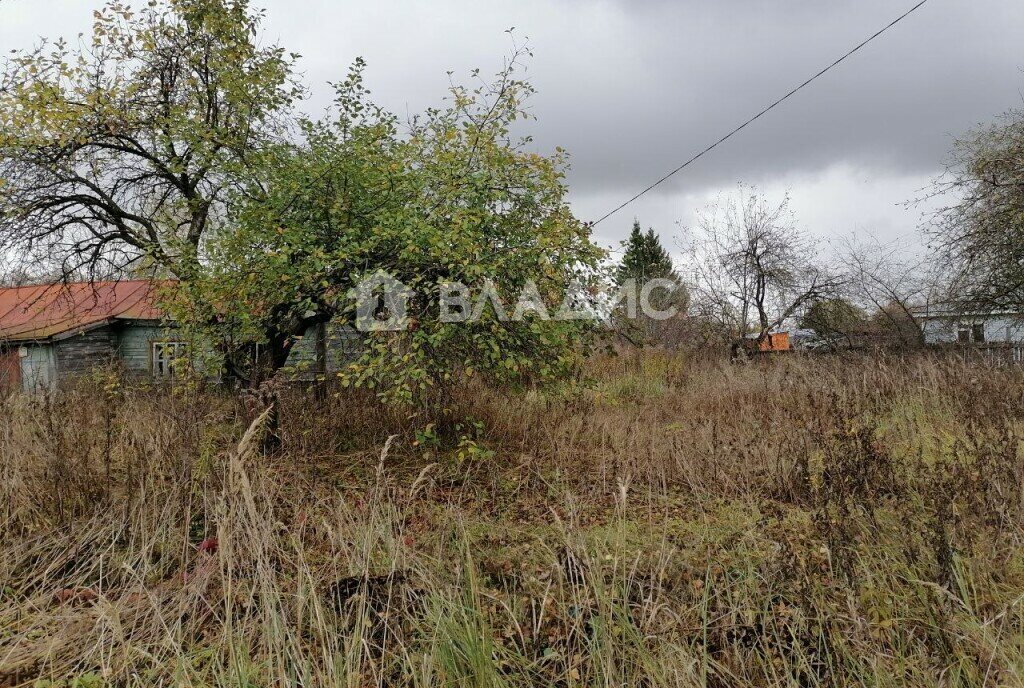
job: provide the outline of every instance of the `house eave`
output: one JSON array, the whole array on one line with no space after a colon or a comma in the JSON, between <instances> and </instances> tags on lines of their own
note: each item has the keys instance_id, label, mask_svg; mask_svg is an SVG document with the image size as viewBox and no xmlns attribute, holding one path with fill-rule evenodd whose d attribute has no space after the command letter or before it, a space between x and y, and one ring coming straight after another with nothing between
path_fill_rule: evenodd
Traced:
<instances>
[{"instance_id":1,"label":"house eave","mask_svg":"<svg viewBox=\"0 0 1024 688\"><path fill-rule=\"evenodd\" d=\"M0 333L0 345L16 346L31 345L45 345L63 341L103 327L118 324L136 324L148 326L160 325L163 321L159 319L141 318L127 318L115 316L44 336L35 335L31 332L5 336Z\"/></svg>"},{"instance_id":2,"label":"house eave","mask_svg":"<svg viewBox=\"0 0 1024 688\"><path fill-rule=\"evenodd\" d=\"M923 320L973 320L997 318L1010 318L1024 320L1024 313L1014 312L991 312L987 313L971 312L960 313L948 312L942 312L938 313L933 313L915 314L914 317Z\"/></svg>"}]
</instances>

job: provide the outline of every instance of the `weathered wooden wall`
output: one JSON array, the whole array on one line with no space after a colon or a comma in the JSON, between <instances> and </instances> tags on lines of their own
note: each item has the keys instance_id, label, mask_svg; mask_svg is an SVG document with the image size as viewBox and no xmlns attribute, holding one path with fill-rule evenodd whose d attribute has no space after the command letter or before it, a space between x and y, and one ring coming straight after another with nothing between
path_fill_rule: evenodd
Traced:
<instances>
[{"instance_id":1,"label":"weathered wooden wall","mask_svg":"<svg viewBox=\"0 0 1024 688\"><path fill-rule=\"evenodd\" d=\"M0 390L6 382L18 386L18 376L24 391L37 391L70 381L100 366L118 362L127 372L141 377L152 375L152 348L154 342L174 341L174 329L147 322L128 323L101 327L51 343L25 343L27 357L19 357L18 348L0 349ZM362 336L351 327L332 324L327 328L325 347L327 375L336 374L361 354ZM293 379L312 380L317 376L317 328L312 328L293 346L284 375ZM218 375L211 373L209 378L216 379Z\"/></svg>"},{"instance_id":2,"label":"weathered wooden wall","mask_svg":"<svg viewBox=\"0 0 1024 688\"><path fill-rule=\"evenodd\" d=\"M118 342L117 333L110 327L101 327L81 333L59 341L54 344L57 374L62 381L87 373L99 366L108 365L116 359Z\"/></svg>"},{"instance_id":3,"label":"weathered wooden wall","mask_svg":"<svg viewBox=\"0 0 1024 688\"><path fill-rule=\"evenodd\" d=\"M52 388L57 382L56 358L53 346L49 344L27 344L25 348L27 356L19 357L21 369L22 388L26 391L33 392L46 390Z\"/></svg>"},{"instance_id":4,"label":"weathered wooden wall","mask_svg":"<svg viewBox=\"0 0 1024 688\"><path fill-rule=\"evenodd\" d=\"M16 391L21 389L21 364L19 354L19 347L16 346L12 347L0 347L0 394Z\"/></svg>"},{"instance_id":5,"label":"weathered wooden wall","mask_svg":"<svg viewBox=\"0 0 1024 688\"><path fill-rule=\"evenodd\" d=\"M129 324L122 329L119 339L119 354L126 369L133 373L141 375L152 375L152 344L156 341L164 341L170 338L166 329L156 325L143 325Z\"/></svg>"},{"instance_id":6,"label":"weathered wooden wall","mask_svg":"<svg viewBox=\"0 0 1024 688\"><path fill-rule=\"evenodd\" d=\"M327 374L335 374L356 359L361 353L362 336L351 326L332 323L327 327L326 348ZM317 327L310 327L302 338L294 344L288 359L285 373L290 377L298 379L314 379L317 374Z\"/></svg>"}]
</instances>

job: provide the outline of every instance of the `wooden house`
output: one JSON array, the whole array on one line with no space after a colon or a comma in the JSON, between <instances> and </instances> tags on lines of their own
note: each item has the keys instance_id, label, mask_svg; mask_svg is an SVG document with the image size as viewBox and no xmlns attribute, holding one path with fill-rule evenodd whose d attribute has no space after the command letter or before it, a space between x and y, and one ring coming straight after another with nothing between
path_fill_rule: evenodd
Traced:
<instances>
[{"instance_id":1,"label":"wooden house","mask_svg":"<svg viewBox=\"0 0 1024 688\"><path fill-rule=\"evenodd\" d=\"M51 389L98 366L115 363L129 375L171 381L181 361L188 360L186 344L158 305L159 282L140 280L41 285L0 289L0 392L19 390L33 392ZM350 326L332 323L326 326L315 327L294 342L284 374L287 378L302 380L335 373L359 354L362 340Z\"/></svg>"},{"instance_id":2,"label":"wooden house","mask_svg":"<svg viewBox=\"0 0 1024 688\"><path fill-rule=\"evenodd\" d=\"M180 345L162 324L163 314L155 304L157 283L149 281L120 281L76 284L41 285L0 289L0 389L34 391L53 387L61 380L80 375L96 366L119 359L127 371L142 375L170 376L174 373L172 363Z\"/></svg>"}]
</instances>

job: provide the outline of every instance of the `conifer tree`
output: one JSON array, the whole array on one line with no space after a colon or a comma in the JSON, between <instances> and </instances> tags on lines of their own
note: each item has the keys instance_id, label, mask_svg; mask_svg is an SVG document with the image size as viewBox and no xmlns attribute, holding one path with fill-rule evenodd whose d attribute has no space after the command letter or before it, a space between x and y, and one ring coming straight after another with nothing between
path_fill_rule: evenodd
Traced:
<instances>
[{"instance_id":1,"label":"conifer tree","mask_svg":"<svg viewBox=\"0 0 1024 688\"><path fill-rule=\"evenodd\" d=\"M654 229L642 230L638 220L634 220L630 237L622 243L624 251L622 260L615 270L615 280L620 286L633 279L638 290L653 279L667 279L677 284L670 290L658 289L651 293L651 305L660 310L665 310L673 306L679 314L686 312L688 298L670 254L662 245ZM649 343L664 340L669 330L667 321L656 321L644 316L634 321L619 319L617 330L628 341L635 344Z\"/></svg>"},{"instance_id":2,"label":"conifer tree","mask_svg":"<svg viewBox=\"0 0 1024 688\"><path fill-rule=\"evenodd\" d=\"M659 237L651 227L646 233L642 230L638 220L634 220L634 224L629 239L622 243L624 250L623 258L616 272L616 280L620 284L631 277L640 283L659 278L678 280L670 254L661 244Z\"/></svg>"}]
</instances>

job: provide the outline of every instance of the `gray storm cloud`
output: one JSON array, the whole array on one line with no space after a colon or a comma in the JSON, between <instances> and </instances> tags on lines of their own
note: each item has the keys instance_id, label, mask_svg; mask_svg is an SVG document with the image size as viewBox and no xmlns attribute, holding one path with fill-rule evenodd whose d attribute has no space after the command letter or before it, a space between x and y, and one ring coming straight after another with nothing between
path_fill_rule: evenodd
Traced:
<instances>
[{"instance_id":1,"label":"gray storm cloud","mask_svg":"<svg viewBox=\"0 0 1024 688\"><path fill-rule=\"evenodd\" d=\"M587 2L583 0L492 2L457 0L359 3L322 0L256 0L267 10L266 39L303 54L302 68L314 94L305 107L316 113L329 101L328 80L337 79L356 55L367 58L369 85L381 102L401 115L437 103L448 84L447 70L463 76L474 66L494 72L511 46L508 27L534 50L528 73L539 91L531 106L539 121L529 128L539 150L562 146L572 153L571 187L580 215L591 216L616 204L660 176L909 8L912 2L889 0L826 3L809 0L741 0L726 2L652 0ZM665 229L692 213L688 205L740 180L791 189L797 204L825 219L825 202L842 209L830 222L838 227L905 223L893 214L891 192L880 205L841 203L846 186L852 199L872 182L910 195L915 184L940 170L953 136L1022 102L1024 3L1001 0L931 0L927 5L865 50L659 190L656 196L626 210L606 233L609 240L618 237L636 215ZM93 0L0 0L0 49L27 47L39 36L70 35L89 29Z\"/></svg>"}]
</instances>

